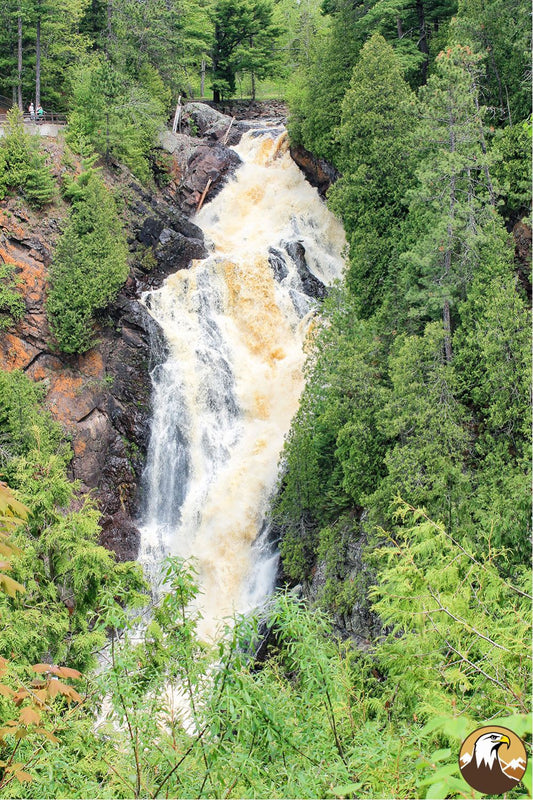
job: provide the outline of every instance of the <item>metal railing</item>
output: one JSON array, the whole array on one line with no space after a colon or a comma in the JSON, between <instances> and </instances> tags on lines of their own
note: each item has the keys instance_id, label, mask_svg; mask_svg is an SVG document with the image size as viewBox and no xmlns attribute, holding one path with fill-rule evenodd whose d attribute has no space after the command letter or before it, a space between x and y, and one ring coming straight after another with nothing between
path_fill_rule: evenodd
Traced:
<instances>
[{"instance_id":1,"label":"metal railing","mask_svg":"<svg viewBox=\"0 0 533 800\"><path fill-rule=\"evenodd\" d=\"M34 119L31 119L29 113L24 113L23 115L24 123L31 124L35 124L50 123L58 125L65 125L67 121L67 115L64 113L60 113L53 111L46 111L40 116L36 114ZM0 125L3 125L6 121L8 115L4 113L0 113Z\"/></svg>"}]
</instances>

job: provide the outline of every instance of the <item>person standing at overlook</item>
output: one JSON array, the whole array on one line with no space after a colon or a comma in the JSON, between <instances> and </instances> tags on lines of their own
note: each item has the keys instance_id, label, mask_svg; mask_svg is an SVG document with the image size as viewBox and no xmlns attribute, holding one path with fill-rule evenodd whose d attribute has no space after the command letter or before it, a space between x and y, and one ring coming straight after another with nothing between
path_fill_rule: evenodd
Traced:
<instances>
[{"instance_id":1,"label":"person standing at overlook","mask_svg":"<svg viewBox=\"0 0 533 800\"><path fill-rule=\"evenodd\" d=\"M30 120L33 121L35 121L35 111L34 106L32 101L31 101L28 107L28 111L30 116Z\"/></svg>"}]
</instances>

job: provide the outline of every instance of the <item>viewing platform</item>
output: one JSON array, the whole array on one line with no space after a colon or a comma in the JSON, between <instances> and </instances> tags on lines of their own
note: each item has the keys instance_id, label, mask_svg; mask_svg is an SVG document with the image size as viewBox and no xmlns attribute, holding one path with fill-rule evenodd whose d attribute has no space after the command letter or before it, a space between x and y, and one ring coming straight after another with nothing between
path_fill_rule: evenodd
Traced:
<instances>
[{"instance_id":1,"label":"viewing platform","mask_svg":"<svg viewBox=\"0 0 533 800\"><path fill-rule=\"evenodd\" d=\"M48 137L56 138L59 132L66 124L67 119L66 114L58 113L52 111L45 112L39 120L32 120L27 112L23 114L25 130L30 134ZM4 129L7 116L5 112L0 112L0 137L4 136Z\"/></svg>"}]
</instances>

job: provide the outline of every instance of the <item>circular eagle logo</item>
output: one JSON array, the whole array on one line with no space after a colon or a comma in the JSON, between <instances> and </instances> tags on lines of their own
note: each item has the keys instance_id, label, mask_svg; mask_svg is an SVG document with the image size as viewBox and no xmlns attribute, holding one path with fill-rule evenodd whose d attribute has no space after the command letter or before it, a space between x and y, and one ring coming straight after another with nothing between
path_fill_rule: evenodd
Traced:
<instances>
[{"instance_id":1,"label":"circular eagle logo","mask_svg":"<svg viewBox=\"0 0 533 800\"><path fill-rule=\"evenodd\" d=\"M459 755L459 765L462 776L471 787L484 794L499 795L509 791L519 783L525 772L527 764L527 753L523 742L517 735L507 728L496 726L486 726L478 729L469 735L462 744Z\"/></svg>"}]
</instances>

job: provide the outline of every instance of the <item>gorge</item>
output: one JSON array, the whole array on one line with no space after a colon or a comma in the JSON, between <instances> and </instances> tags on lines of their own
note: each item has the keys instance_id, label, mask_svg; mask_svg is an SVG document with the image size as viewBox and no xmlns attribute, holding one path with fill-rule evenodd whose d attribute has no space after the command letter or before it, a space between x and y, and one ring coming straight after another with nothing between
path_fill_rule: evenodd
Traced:
<instances>
[{"instance_id":1,"label":"gorge","mask_svg":"<svg viewBox=\"0 0 533 800\"><path fill-rule=\"evenodd\" d=\"M482 725L513 733L531 747L531 509L531 178L530 11L521 0L418 2L327 0L116 0L7 0L1 5L0 136L0 798L310 798L459 798L471 794L457 763L462 741ZM61 119L54 139L47 130L32 108ZM532 796L531 772L526 770L511 797Z\"/></svg>"}]
</instances>

